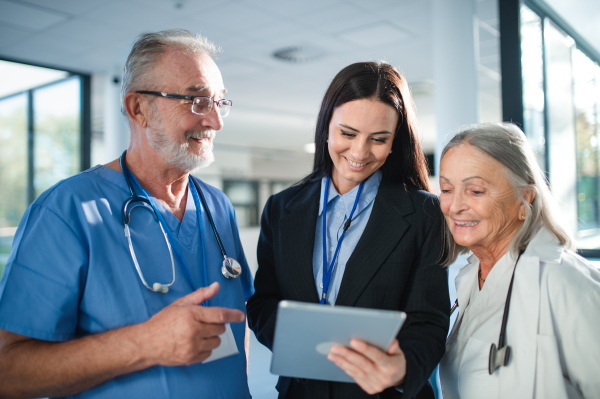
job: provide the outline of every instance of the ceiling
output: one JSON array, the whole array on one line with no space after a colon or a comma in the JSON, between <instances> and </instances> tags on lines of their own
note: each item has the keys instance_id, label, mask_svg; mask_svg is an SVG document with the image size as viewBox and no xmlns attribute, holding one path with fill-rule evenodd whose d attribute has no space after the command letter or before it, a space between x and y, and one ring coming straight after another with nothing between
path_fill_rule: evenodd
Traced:
<instances>
[{"instance_id":1,"label":"ceiling","mask_svg":"<svg viewBox=\"0 0 600 399\"><path fill-rule=\"evenodd\" d=\"M433 105L432 0L224 0L218 1L182 0L0 0L0 57L119 78L125 59L135 38L140 32L182 27L203 34L224 49L217 59L234 108L218 141L234 146L302 151L304 144L312 141L314 125L321 99L329 82L342 67L357 61L383 59L398 67L411 84L423 130L424 147L432 151L435 138L435 123ZM498 23L495 0L476 0L480 42L480 70L487 72L482 75L497 86L499 78L498 43ZM291 47L301 48L306 60L296 63L275 59L273 53Z\"/></svg>"}]
</instances>

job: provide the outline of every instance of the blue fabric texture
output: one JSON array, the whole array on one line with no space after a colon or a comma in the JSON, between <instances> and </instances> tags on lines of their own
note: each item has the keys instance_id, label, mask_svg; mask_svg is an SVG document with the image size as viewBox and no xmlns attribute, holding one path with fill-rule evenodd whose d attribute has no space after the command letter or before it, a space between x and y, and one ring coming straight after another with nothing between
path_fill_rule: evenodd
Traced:
<instances>
[{"instance_id":1,"label":"blue fabric texture","mask_svg":"<svg viewBox=\"0 0 600 399\"><path fill-rule=\"evenodd\" d=\"M103 166L97 166L61 182L45 192L27 209L20 223L0 286L0 328L37 339L52 341L64 341L145 321L175 300L192 292L192 286L200 287L218 281L221 287L217 296L210 301L210 305L245 310L245 301L253 294L253 281L240 241L234 210L229 200L220 190L199 181L228 255L239 261L242 267L241 278L227 280L221 273L222 256L208 220L203 212L204 244L208 282L204 281L198 219L192 195L188 192L185 214L182 223L156 200L157 208L164 217L177 242L191 273L192 285L175 257L176 280L167 294L152 292L142 285L131 258L121 219L121 208L130 195L123 174ZM110 380L73 397L82 398L151 397L162 398L249 398L244 345L245 323L233 323L232 327L239 354L205 364L177 367L154 367ZM134 248L144 276L150 287L154 282L167 283L172 279L171 263L164 237L157 222L146 209L133 210L130 226Z\"/></svg>"},{"instance_id":2,"label":"blue fabric texture","mask_svg":"<svg viewBox=\"0 0 600 399\"><path fill-rule=\"evenodd\" d=\"M376 196L382 178L381 171L377 170L364 184L351 224L344 237L334 266L326 300L327 304L334 305L337 297L347 262L360 238L366 226L373 207L373 202ZM327 241L328 261L327 268L331 264L339 239L342 234L344 224L351 212L358 190L358 185L347 193L340 195L335 188L332 181L330 181L327 203ZM323 230L322 225L323 199L327 182L327 177L323 177L321 183L321 196L316 228L313 255L313 271L316 286L320 299L323 292Z\"/></svg>"}]
</instances>

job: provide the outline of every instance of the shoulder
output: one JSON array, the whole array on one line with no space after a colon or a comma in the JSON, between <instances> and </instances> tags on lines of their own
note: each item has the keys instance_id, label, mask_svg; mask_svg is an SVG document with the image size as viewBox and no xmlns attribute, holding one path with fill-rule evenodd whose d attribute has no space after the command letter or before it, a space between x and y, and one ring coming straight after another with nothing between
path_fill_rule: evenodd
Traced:
<instances>
[{"instance_id":1,"label":"shoulder","mask_svg":"<svg viewBox=\"0 0 600 399\"><path fill-rule=\"evenodd\" d=\"M207 200L208 200L208 197L218 200L225 200L229 202L228 198L223 191L203 181L199 178L195 176L191 176L194 180L198 184Z\"/></svg>"},{"instance_id":2,"label":"shoulder","mask_svg":"<svg viewBox=\"0 0 600 399\"><path fill-rule=\"evenodd\" d=\"M584 283L584 281L596 281L596 285L600 280L600 272L585 259L572 251L567 250L561 245L556 237L547 229L542 226L533 236L523 255L525 257L538 260L542 269L543 279L547 281L550 289L564 288L572 284Z\"/></svg>"},{"instance_id":3,"label":"shoulder","mask_svg":"<svg viewBox=\"0 0 600 399\"><path fill-rule=\"evenodd\" d=\"M427 191L408 187L407 191L417 211L422 210L420 211L437 216L441 214L441 210L438 196Z\"/></svg>"},{"instance_id":4,"label":"shoulder","mask_svg":"<svg viewBox=\"0 0 600 399\"><path fill-rule=\"evenodd\" d=\"M378 195L391 202L393 206L397 207L401 213L413 213L420 217L424 217L438 219L442 216L438 198L436 195L424 190L419 189L413 186L409 186L383 179L380 186Z\"/></svg>"},{"instance_id":5,"label":"shoulder","mask_svg":"<svg viewBox=\"0 0 600 399\"><path fill-rule=\"evenodd\" d=\"M585 259L573 252L565 249L550 232L542 227L534 236L523 255L538 262L540 266L540 279L543 295L548 295L551 302L556 304L569 302L576 303L583 300L588 301L593 300L600 307L600 272ZM581 297L580 292L586 292L585 296Z\"/></svg>"},{"instance_id":6,"label":"shoulder","mask_svg":"<svg viewBox=\"0 0 600 399\"><path fill-rule=\"evenodd\" d=\"M234 214L234 209L232 204L230 200L223 191L209 184L194 176L191 176L197 184L198 182L198 187L200 187L201 191L205 198L210 209L217 211L219 215L223 211L230 214Z\"/></svg>"},{"instance_id":7,"label":"shoulder","mask_svg":"<svg viewBox=\"0 0 600 399\"><path fill-rule=\"evenodd\" d=\"M303 183L298 183L291 186L273 195L272 197L277 200L282 199L291 199L306 192L316 188L318 190L320 189L320 185L321 181L320 179L312 181Z\"/></svg>"},{"instance_id":8,"label":"shoulder","mask_svg":"<svg viewBox=\"0 0 600 399\"><path fill-rule=\"evenodd\" d=\"M122 174L106 167L98 165L67 178L60 181L42 193L34 202L31 206L54 207L59 208L72 205L73 199L85 200L87 199L94 200L98 199L99 192L105 190L107 186L106 183L111 183L116 188L118 187L117 180Z\"/></svg>"},{"instance_id":9,"label":"shoulder","mask_svg":"<svg viewBox=\"0 0 600 399\"><path fill-rule=\"evenodd\" d=\"M282 191L271 196L269 199L271 206L284 207L294 207L299 204L302 204L303 201L307 200L320 193L320 179L306 183L302 183L294 185Z\"/></svg>"},{"instance_id":10,"label":"shoulder","mask_svg":"<svg viewBox=\"0 0 600 399\"><path fill-rule=\"evenodd\" d=\"M541 262L544 266L544 274L547 281L549 293L573 291L571 292L583 292L589 290L600 292L600 272L585 259L571 251L563 250L559 263Z\"/></svg>"}]
</instances>

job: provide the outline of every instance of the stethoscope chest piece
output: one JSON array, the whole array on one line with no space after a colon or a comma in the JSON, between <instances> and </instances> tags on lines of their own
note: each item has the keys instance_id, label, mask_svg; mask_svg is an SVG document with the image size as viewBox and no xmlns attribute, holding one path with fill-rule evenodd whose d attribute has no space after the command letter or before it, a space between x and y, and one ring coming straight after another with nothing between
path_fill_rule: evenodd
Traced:
<instances>
[{"instance_id":1,"label":"stethoscope chest piece","mask_svg":"<svg viewBox=\"0 0 600 399\"><path fill-rule=\"evenodd\" d=\"M237 260L230 258L225 257L221 270L224 277L228 278L226 279L236 278L240 276L242 272L241 266Z\"/></svg>"},{"instance_id":2,"label":"stethoscope chest piece","mask_svg":"<svg viewBox=\"0 0 600 399\"><path fill-rule=\"evenodd\" d=\"M492 344L490 348L488 370L491 376L495 370L502 366L507 366L510 355L510 346L507 345L499 349L497 348L495 344Z\"/></svg>"}]
</instances>

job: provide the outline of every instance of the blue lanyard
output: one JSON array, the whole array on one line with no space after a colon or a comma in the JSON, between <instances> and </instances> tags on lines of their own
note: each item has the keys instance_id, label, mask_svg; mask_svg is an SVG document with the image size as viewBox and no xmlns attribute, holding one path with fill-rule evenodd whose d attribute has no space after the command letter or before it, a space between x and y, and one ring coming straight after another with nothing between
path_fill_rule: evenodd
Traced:
<instances>
[{"instance_id":1,"label":"blue lanyard","mask_svg":"<svg viewBox=\"0 0 600 399\"><path fill-rule=\"evenodd\" d=\"M352 219L352 217L356 209L363 186L366 180L360 183L352 209L348 218L345 222L343 227L343 231L338 241L336 249L333 258L329 267L327 267L327 228L326 217L327 209L328 191L330 180L330 176L328 176L325 188L322 213L323 235L323 257L322 296L320 300L320 304L326 304L327 293L331 277L335 269L335 263L341 244L346 232L350 226Z\"/></svg>"},{"instance_id":2,"label":"blue lanyard","mask_svg":"<svg viewBox=\"0 0 600 399\"><path fill-rule=\"evenodd\" d=\"M197 289L192 279L191 274L180 250L177 242L161 213L157 209L150 195L141 185L133 173L127 168L124 172L129 175L137 186L140 187L143 193L148 199L152 207L167 235L173 249L182 266L184 272L194 291ZM208 282L206 263L206 256L204 248L204 235L202 221L201 211L198 194L192 181L192 177L189 175L189 184L196 208L200 233L200 243L202 255L202 266L204 283ZM204 306L209 306L208 300L203 303Z\"/></svg>"}]
</instances>

